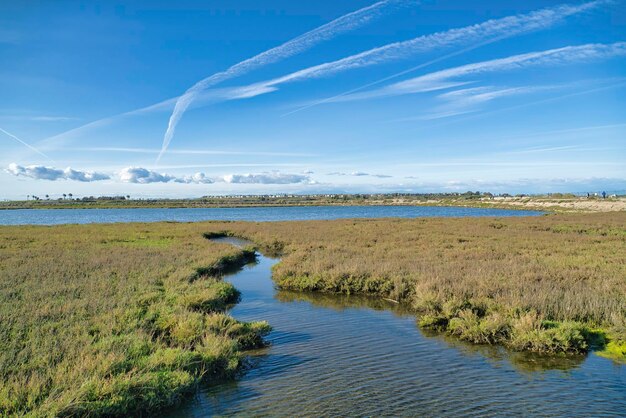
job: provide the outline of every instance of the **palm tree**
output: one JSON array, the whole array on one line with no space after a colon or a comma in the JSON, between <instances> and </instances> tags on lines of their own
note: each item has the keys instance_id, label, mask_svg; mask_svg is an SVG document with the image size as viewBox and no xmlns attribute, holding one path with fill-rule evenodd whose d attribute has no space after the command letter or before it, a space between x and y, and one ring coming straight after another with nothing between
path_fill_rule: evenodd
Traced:
<instances>
[{"instance_id":1,"label":"palm tree","mask_svg":"<svg viewBox=\"0 0 626 418\"><path fill-rule=\"evenodd\" d=\"M70 199L71 200L73 196L72 192L71 194L70 192L68 195Z\"/></svg>"},{"instance_id":2,"label":"palm tree","mask_svg":"<svg viewBox=\"0 0 626 418\"><path fill-rule=\"evenodd\" d=\"M45 196L47 201L48 199L49 201L49 195L47 194Z\"/></svg>"},{"instance_id":3,"label":"palm tree","mask_svg":"<svg viewBox=\"0 0 626 418\"><path fill-rule=\"evenodd\" d=\"M27 195L27 200L30 200L30 195Z\"/></svg>"},{"instance_id":4,"label":"palm tree","mask_svg":"<svg viewBox=\"0 0 626 418\"><path fill-rule=\"evenodd\" d=\"M61 194L63 195L63 199L66 199L67 195L65 193Z\"/></svg>"}]
</instances>

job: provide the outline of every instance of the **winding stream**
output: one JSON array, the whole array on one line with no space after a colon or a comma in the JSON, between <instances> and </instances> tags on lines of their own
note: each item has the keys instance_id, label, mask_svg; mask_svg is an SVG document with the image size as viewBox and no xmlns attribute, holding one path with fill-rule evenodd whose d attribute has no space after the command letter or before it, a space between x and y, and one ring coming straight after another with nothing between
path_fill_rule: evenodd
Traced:
<instances>
[{"instance_id":1,"label":"winding stream","mask_svg":"<svg viewBox=\"0 0 626 418\"><path fill-rule=\"evenodd\" d=\"M415 318L398 305L378 299L282 291L275 290L271 278L271 267L279 261L259 254L258 261L227 278L242 292L242 301L230 311L233 316L243 321L268 320L274 330L267 338L270 346L251 354L249 368L239 380L208 386L180 408L170 413L170 417L241 416L521 416L626 416L626 368L596 355L549 357L510 352L500 347L470 345L442 335L425 333L416 326ZM218 241L242 246L243 240L225 238Z\"/></svg>"}]
</instances>

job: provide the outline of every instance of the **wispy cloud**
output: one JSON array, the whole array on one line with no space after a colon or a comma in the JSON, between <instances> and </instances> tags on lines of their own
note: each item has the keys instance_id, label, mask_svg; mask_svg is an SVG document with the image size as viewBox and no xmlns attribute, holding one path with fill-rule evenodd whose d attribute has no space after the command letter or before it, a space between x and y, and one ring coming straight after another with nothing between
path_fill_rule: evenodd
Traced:
<instances>
[{"instance_id":1,"label":"wispy cloud","mask_svg":"<svg viewBox=\"0 0 626 418\"><path fill-rule=\"evenodd\" d=\"M237 87L205 90L220 82L258 67L256 63L250 66L243 63L260 61L258 65L266 65L260 57L266 57L272 51L283 48L300 38L295 39L240 63L223 72L218 73L198 83L180 97L171 98L155 104L121 114L94 121L45 139L38 144L42 147L56 147L61 140L85 133L92 129L102 127L122 118L144 114L149 112L174 110L171 116L160 153L167 149L172 138L177 124L184 112L195 104L207 104L230 100L249 98L276 91L281 84L333 75L347 70L376 65L413 57L421 53L448 48L470 46L376 81L325 99L314 101L286 114L290 114L316 105L338 101L343 97L384 82L443 60L493 42L525 33L548 28L557 24L570 16L591 10L607 3L606 1L594 1L576 5L564 5L535 11L530 13L489 20L478 24L417 37L407 41L392 43L334 61L317 65L273 79ZM396 6L402 3L412 4L416 2L401 2L381 2L338 19L346 18L348 22L360 13L364 16L361 24L367 23L370 19L377 17L390 6ZM431 86L434 89L453 87L465 84L459 82Z\"/></svg>"},{"instance_id":2,"label":"wispy cloud","mask_svg":"<svg viewBox=\"0 0 626 418\"><path fill-rule=\"evenodd\" d=\"M258 151L235 151L213 150L178 149L167 151L171 154L190 155L225 155L248 156L272 156L295 157L313 157L318 156L317 154L280 152ZM135 153L146 154L158 154L161 149L151 148L117 147L75 147L65 149L69 151L106 152Z\"/></svg>"},{"instance_id":3,"label":"wispy cloud","mask_svg":"<svg viewBox=\"0 0 626 418\"><path fill-rule=\"evenodd\" d=\"M452 84L460 82L452 80L461 77L499 71L523 70L531 67L565 65L575 63L583 63L626 55L626 42L619 42L611 44L589 44L577 46L571 46L543 51L521 54L499 59L490 60L456 67L431 73L393 84L379 89L348 95L335 99L337 101L348 101L426 92L447 88Z\"/></svg>"},{"instance_id":4,"label":"wispy cloud","mask_svg":"<svg viewBox=\"0 0 626 418\"><path fill-rule=\"evenodd\" d=\"M123 120L128 118L140 116L155 112L168 112L174 109L178 97L174 97L160 102L137 109L92 121L46 138L38 142L38 146L43 149L52 148L57 148L68 140L85 134L95 129L101 128ZM237 86L227 88L213 89L200 93L195 101L195 105L199 106L236 99L240 99L253 96L252 87L248 86ZM256 88L257 94L264 93L263 89Z\"/></svg>"},{"instance_id":5,"label":"wispy cloud","mask_svg":"<svg viewBox=\"0 0 626 418\"><path fill-rule=\"evenodd\" d=\"M63 170L39 165L22 166L12 162L5 171L15 176L27 177L39 180L48 180L52 181L61 180L70 180L82 182L92 182L110 179L109 175L103 173L88 171L83 171L75 170L69 167Z\"/></svg>"},{"instance_id":6,"label":"wispy cloud","mask_svg":"<svg viewBox=\"0 0 626 418\"><path fill-rule=\"evenodd\" d=\"M167 149L175 132L176 127L180 119L189 106L196 98L200 92L212 86L232 78L237 77L261 67L287 58L298 54L312 47L317 44L332 38L342 33L353 30L366 24L383 14L390 8L408 2L397 0L385 0L345 15L295 38L281 45L238 63L223 71L212 75L196 83L177 99L174 110L169 120L168 125L163 141L162 150L157 159L157 163ZM246 93L241 97L248 97L259 94L259 88L264 92L273 91L272 86L259 87ZM417 3L413 1L409 3Z\"/></svg>"},{"instance_id":7,"label":"wispy cloud","mask_svg":"<svg viewBox=\"0 0 626 418\"><path fill-rule=\"evenodd\" d=\"M393 176L382 174L373 174L365 172L359 171L355 171L350 173L340 172L334 171L336 172L331 172L326 174L326 175L331 176L347 176L362 177L369 176L379 178L390 178Z\"/></svg>"},{"instance_id":8,"label":"wispy cloud","mask_svg":"<svg viewBox=\"0 0 626 418\"><path fill-rule=\"evenodd\" d=\"M49 115L9 115L5 114L0 116L1 119L14 120L22 120L38 122L58 122L74 120L77 118L67 116Z\"/></svg>"},{"instance_id":9,"label":"wispy cloud","mask_svg":"<svg viewBox=\"0 0 626 418\"><path fill-rule=\"evenodd\" d=\"M579 85L579 83L573 84L562 84L535 86L522 86L502 88L498 88L491 86L478 87L455 90L438 95L437 99L447 102L444 104L436 107L430 112L421 116L402 119L397 120L431 120L460 115L480 110L484 104L494 100L516 96L551 91Z\"/></svg>"},{"instance_id":10,"label":"wispy cloud","mask_svg":"<svg viewBox=\"0 0 626 418\"><path fill-rule=\"evenodd\" d=\"M468 111L464 113L471 113L465 116L444 122L437 125L430 125L433 126L443 126L452 123L456 123L466 121L470 119L482 117L499 113L506 112L548 103L551 103L579 96L587 95L607 90L615 90L626 87L626 82L613 79L609 79L609 84L604 86L591 88L568 93L514 105L512 106L501 107L478 113ZM410 118L396 119L393 121L405 121L421 119L421 117L412 117ZM607 127L615 127L622 126L619 124L612 125L607 125ZM588 129L596 129L591 127ZM564 132L569 130L561 130Z\"/></svg>"},{"instance_id":11,"label":"wispy cloud","mask_svg":"<svg viewBox=\"0 0 626 418\"><path fill-rule=\"evenodd\" d=\"M568 17L593 9L608 2L600 0L584 3L580 5L563 5L499 19L495 19L469 26L417 37L410 40L389 44L334 61L310 67L271 80L263 81L239 88L247 94L238 93L234 90L224 96L228 99L248 98L275 91L283 84L293 82L325 77L349 70L382 64L409 58L427 52L471 45L461 50L421 64L401 72L337 95L309 103L284 115L287 115L319 104L340 101L345 97L355 98L355 92L425 67L455 55L466 52L493 42L518 35L551 27L561 22ZM468 82L443 82L437 83L433 82L425 91L437 90L464 85Z\"/></svg>"},{"instance_id":12,"label":"wispy cloud","mask_svg":"<svg viewBox=\"0 0 626 418\"><path fill-rule=\"evenodd\" d=\"M409 69L334 96L313 102L287 113L286 115L321 104L334 101L339 98L425 67L460 53L464 53L489 43L554 26L570 16L587 11L607 3L607 1L594 1L576 5L561 5L556 7L543 9L524 14L489 20L478 24L422 36L409 40L389 44L338 60L305 69L274 80L265 84L267 86L275 86L284 82L327 76L336 73L350 69L360 68L412 57L418 54L434 50L441 50L447 48L469 46L459 51L413 67Z\"/></svg>"},{"instance_id":13,"label":"wispy cloud","mask_svg":"<svg viewBox=\"0 0 626 418\"><path fill-rule=\"evenodd\" d=\"M40 151L36 148L26 142L13 134L1 128L0 127L0 132L1 132L15 140L28 148L33 151L51 161L54 161L49 156Z\"/></svg>"}]
</instances>

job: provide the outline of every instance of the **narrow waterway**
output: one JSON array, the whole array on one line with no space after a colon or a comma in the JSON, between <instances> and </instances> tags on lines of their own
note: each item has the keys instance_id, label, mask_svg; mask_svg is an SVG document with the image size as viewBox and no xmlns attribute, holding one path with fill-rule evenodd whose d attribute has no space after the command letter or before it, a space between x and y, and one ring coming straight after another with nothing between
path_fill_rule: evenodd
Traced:
<instances>
[{"instance_id":1,"label":"narrow waterway","mask_svg":"<svg viewBox=\"0 0 626 418\"><path fill-rule=\"evenodd\" d=\"M626 416L626 368L596 355L546 357L512 352L496 347L471 345L441 335L424 333L416 325L415 318L396 304L377 299L281 291L275 289L271 277L271 267L279 261L259 254L257 262L226 278L242 292L242 301L232 309L231 315L243 321L268 320L274 329L267 339L271 345L250 355L248 370L238 380L205 387L196 396L168 415L175 417L236 416L477 416ZM241 240L226 238L222 242L241 245Z\"/></svg>"}]
</instances>

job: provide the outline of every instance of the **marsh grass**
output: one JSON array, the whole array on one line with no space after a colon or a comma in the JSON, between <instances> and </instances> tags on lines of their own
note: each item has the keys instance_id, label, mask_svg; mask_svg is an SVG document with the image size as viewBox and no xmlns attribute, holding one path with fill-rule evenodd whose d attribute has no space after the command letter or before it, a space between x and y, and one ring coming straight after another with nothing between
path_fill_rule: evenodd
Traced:
<instances>
[{"instance_id":1,"label":"marsh grass","mask_svg":"<svg viewBox=\"0 0 626 418\"><path fill-rule=\"evenodd\" d=\"M449 332L465 340L478 343L507 345L515 349L542 352L586 352L591 346L620 347L626 336L626 212L599 214L563 214L524 218L451 218L350 220L261 223L235 223L219 227L257 243L261 250L274 252L278 241L283 260L273 268L274 279L279 288L292 290L354 294L372 294L399 301L411 306L418 316L420 325ZM604 343L598 344L599 332L604 335Z\"/></svg>"},{"instance_id":2,"label":"marsh grass","mask_svg":"<svg viewBox=\"0 0 626 418\"><path fill-rule=\"evenodd\" d=\"M626 350L626 212L499 219L481 218L386 219L256 223L220 222L0 227L0 416L74 416L137 415L178 403L201 381L235 376L240 366L242 350L258 347L269 328L267 323L244 324L229 317L224 311L239 300L239 291L218 278L233 266L254 260L254 249L239 250L204 238L228 235L250 239L263 251L283 258L272 270L279 289L379 296L397 301L417 315L421 326L445 331L460 339L481 344L502 344L521 351L581 353L595 347L611 358L624 359Z\"/></svg>"},{"instance_id":3,"label":"marsh grass","mask_svg":"<svg viewBox=\"0 0 626 418\"><path fill-rule=\"evenodd\" d=\"M203 380L233 377L240 367L242 351L262 345L262 338L270 329L266 323L243 324L222 312L239 300L239 292L230 284L220 280L219 275L230 268L250 260L254 254L207 241L194 224L127 224L44 227L0 227L0 416L124 416L141 414L178 403Z\"/></svg>"}]
</instances>

